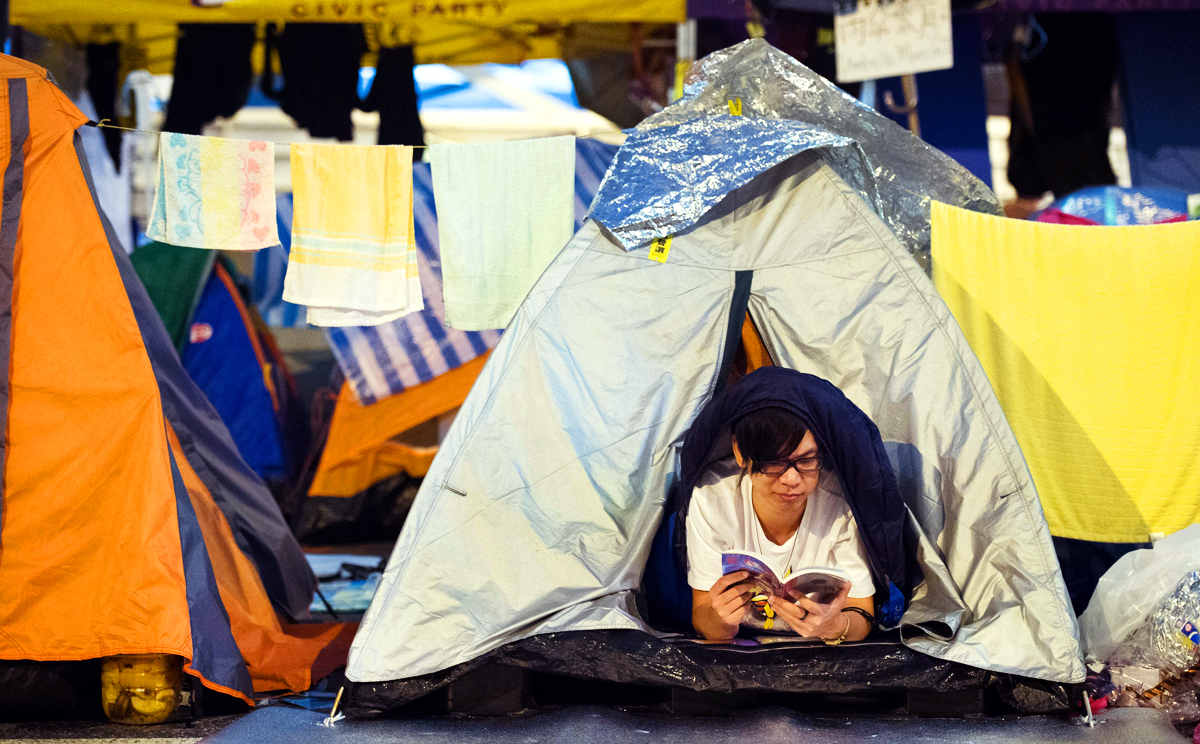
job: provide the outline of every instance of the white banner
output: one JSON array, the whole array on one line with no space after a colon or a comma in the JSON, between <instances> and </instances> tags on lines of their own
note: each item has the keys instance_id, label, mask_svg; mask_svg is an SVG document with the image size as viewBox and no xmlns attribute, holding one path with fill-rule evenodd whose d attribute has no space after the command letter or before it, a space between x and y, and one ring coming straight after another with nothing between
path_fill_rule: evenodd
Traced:
<instances>
[{"instance_id":1,"label":"white banner","mask_svg":"<svg viewBox=\"0 0 1200 744\"><path fill-rule=\"evenodd\" d=\"M851 13L834 17L837 78L840 83L855 82L951 68L953 64L950 0L896 0L882 4L877 0L859 0L857 9Z\"/></svg>"}]
</instances>

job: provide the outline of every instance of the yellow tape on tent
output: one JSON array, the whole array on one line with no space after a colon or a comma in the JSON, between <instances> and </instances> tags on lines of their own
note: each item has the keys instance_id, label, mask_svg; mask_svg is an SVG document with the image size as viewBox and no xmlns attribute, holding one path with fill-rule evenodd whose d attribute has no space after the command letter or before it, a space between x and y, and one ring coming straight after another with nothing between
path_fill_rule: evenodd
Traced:
<instances>
[{"instance_id":1,"label":"yellow tape on tent","mask_svg":"<svg viewBox=\"0 0 1200 744\"><path fill-rule=\"evenodd\" d=\"M932 253L934 281L986 371L1027 460L1053 535L1090 541L1119 542L1146 541L1152 532L1171 533L1200 519L1200 222L1124 227L1072 226L1009 220L936 204L932 208Z\"/></svg>"}]
</instances>

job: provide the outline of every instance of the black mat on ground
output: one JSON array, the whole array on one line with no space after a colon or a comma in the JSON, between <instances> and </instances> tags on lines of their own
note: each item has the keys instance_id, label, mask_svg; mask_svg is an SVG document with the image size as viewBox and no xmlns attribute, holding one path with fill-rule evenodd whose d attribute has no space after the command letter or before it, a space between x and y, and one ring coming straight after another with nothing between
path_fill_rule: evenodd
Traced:
<instances>
[{"instance_id":1,"label":"black mat on ground","mask_svg":"<svg viewBox=\"0 0 1200 744\"><path fill-rule=\"evenodd\" d=\"M1073 687L1005 676L916 653L890 637L832 646L812 642L751 647L700 644L677 640L664 640L636 630L603 630L538 635L502 647L466 663L432 674L386 682L357 684L351 697L354 711L389 711L441 688L470 671L494 663L586 679L663 687L680 687L702 692L730 692L747 691L843 694L896 691L954 692L998 685L1000 697L1024 713L1043 713L1067 709L1078 697Z\"/></svg>"},{"instance_id":2,"label":"black mat on ground","mask_svg":"<svg viewBox=\"0 0 1200 744\"><path fill-rule=\"evenodd\" d=\"M776 708L757 709L726 718L672 718L647 716L599 707L575 707L515 718L349 719L328 728L320 725L324 715L298 709L268 708L255 711L205 741L212 744L252 743L269 744L276 742L326 744L349 741L367 744L399 742L470 744L474 742L618 742L622 744L639 741L696 744L742 740L759 743L819 741L828 744L867 744L921 742L940 744L1030 744L1084 742L1088 744L1178 744L1184 741L1161 711L1137 708L1112 710L1093 729L1066 718L1042 717L999 719L829 718L806 716Z\"/></svg>"}]
</instances>

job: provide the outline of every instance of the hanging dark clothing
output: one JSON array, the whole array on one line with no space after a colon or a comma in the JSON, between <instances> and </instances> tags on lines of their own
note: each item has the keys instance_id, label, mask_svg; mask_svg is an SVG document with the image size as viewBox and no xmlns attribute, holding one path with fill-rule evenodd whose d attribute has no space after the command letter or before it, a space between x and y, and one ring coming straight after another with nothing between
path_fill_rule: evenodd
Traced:
<instances>
[{"instance_id":1,"label":"hanging dark clothing","mask_svg":"<svg viewBox=\"0 0 1200 744\"><path fill-rule=\"evenodd\" d=\"M163 130L187 134L200 134L203 126L218 117L231 117L246 103L253 79L251 53L256 37L254 24L180 24L175 59L173 87Z\"/></svg>"},{"instance_id":2,"label":"hanging dark clothing","mask_svg":"<svg viewBox=\"0 0 1200 744\"><path fill-rule=\"evenodd\" d=\"M362 25L345 23L288 23L281 33L270 32L268 42L277 49L283 81L282 90L263 90L266 94L278 100L282 109L313 137L350 141L353 137L352 110L359 105L358 86L361 58L367 48Z\"/></svg>"},{"instance_id":3,"label":"hanging dark clothing","mask_svg":"<svg viewBox=\"0 0 1200 744\"><path fill-rule=\"evenodd\" d=\"M1050 190L1059 199L1085 186L1114 184L1116 180L1108 158L1109 117L1119 58L1115 25L1106 13L1037 13L1035 23L1034 45L1045 45L1034 53L1025 52L1014 73L1020 76L1009 86L1014 90L1009 143L1010 155L1006 173L1019 196L1035 198Z\"/></svg>"},{"instance_id":4,"label":"hanging dark clothing","mask_svg":"<svg viewBox=\"0 0 1200 744\"><path fill-rule=\"evenodd\" d=\"M98 120L116 121L116 106L119 83L119 70L120 42L114 42L106 44L88 44L86 48L87 75L87 89L95 110ZM121 166L121 148L122 134L119 130L106 128L101 130L109 153L118 172Z\"/></svg>"},{"instance_id":5,"label":"hanging dark clothing","mask_svg":"<svg viewBox=\"0 0 1200 744\"><path fill-rule=\"evenodd\" d=\"M375 77L369 93L360 106L364 111L379 111L380 120L377 141L379 145L424 145L424 130L419 115L417 91L413 74L414 58L412 46L380 48ZM421 154L418 149L414 154L414 159L420 159Z\"/></svg>"}]
</instances>

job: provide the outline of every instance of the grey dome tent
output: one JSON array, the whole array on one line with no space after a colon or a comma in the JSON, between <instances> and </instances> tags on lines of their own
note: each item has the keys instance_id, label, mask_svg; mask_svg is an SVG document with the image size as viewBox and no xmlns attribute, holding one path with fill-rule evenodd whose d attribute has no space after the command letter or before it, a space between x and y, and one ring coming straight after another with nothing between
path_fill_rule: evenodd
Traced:
<instances>
[{"instance_id":1,"label":"grey dome tent","mask_svg":"<svg viewBox=\"0 0 1200 744\"><path fill-rule=\"evenodd\" d=\"M513 648L508 663L531 667L554 656L556 639L587 633L591 643L649 654L662 637L640 614L636 594L678 465L679 447L690 424L718 387L747 310L775 363L829 380L876 423L918 536L917 558L923 575L899 624L911 668L937 661L1061 683L1080 683L1085 676L1074 619L1030 472L981 367L918 261L927 250L929 198L984 211L996 211L994 196L960 166L844 95L802 65L758 40L710 55L692 70L684 99L640 125L616 156L586 223L539 278L472 389L423 484L351 650L347 675L365 696L382 692L401 702L446 683L460 670ZM602 673L557 655L553 669L583 676ZM647 677L664 658L630 659L629 674ZM738 681L724 678L712 688L731 689ZM770 673L751 682L770 688Z\"/></svg>"}]
</instances>

